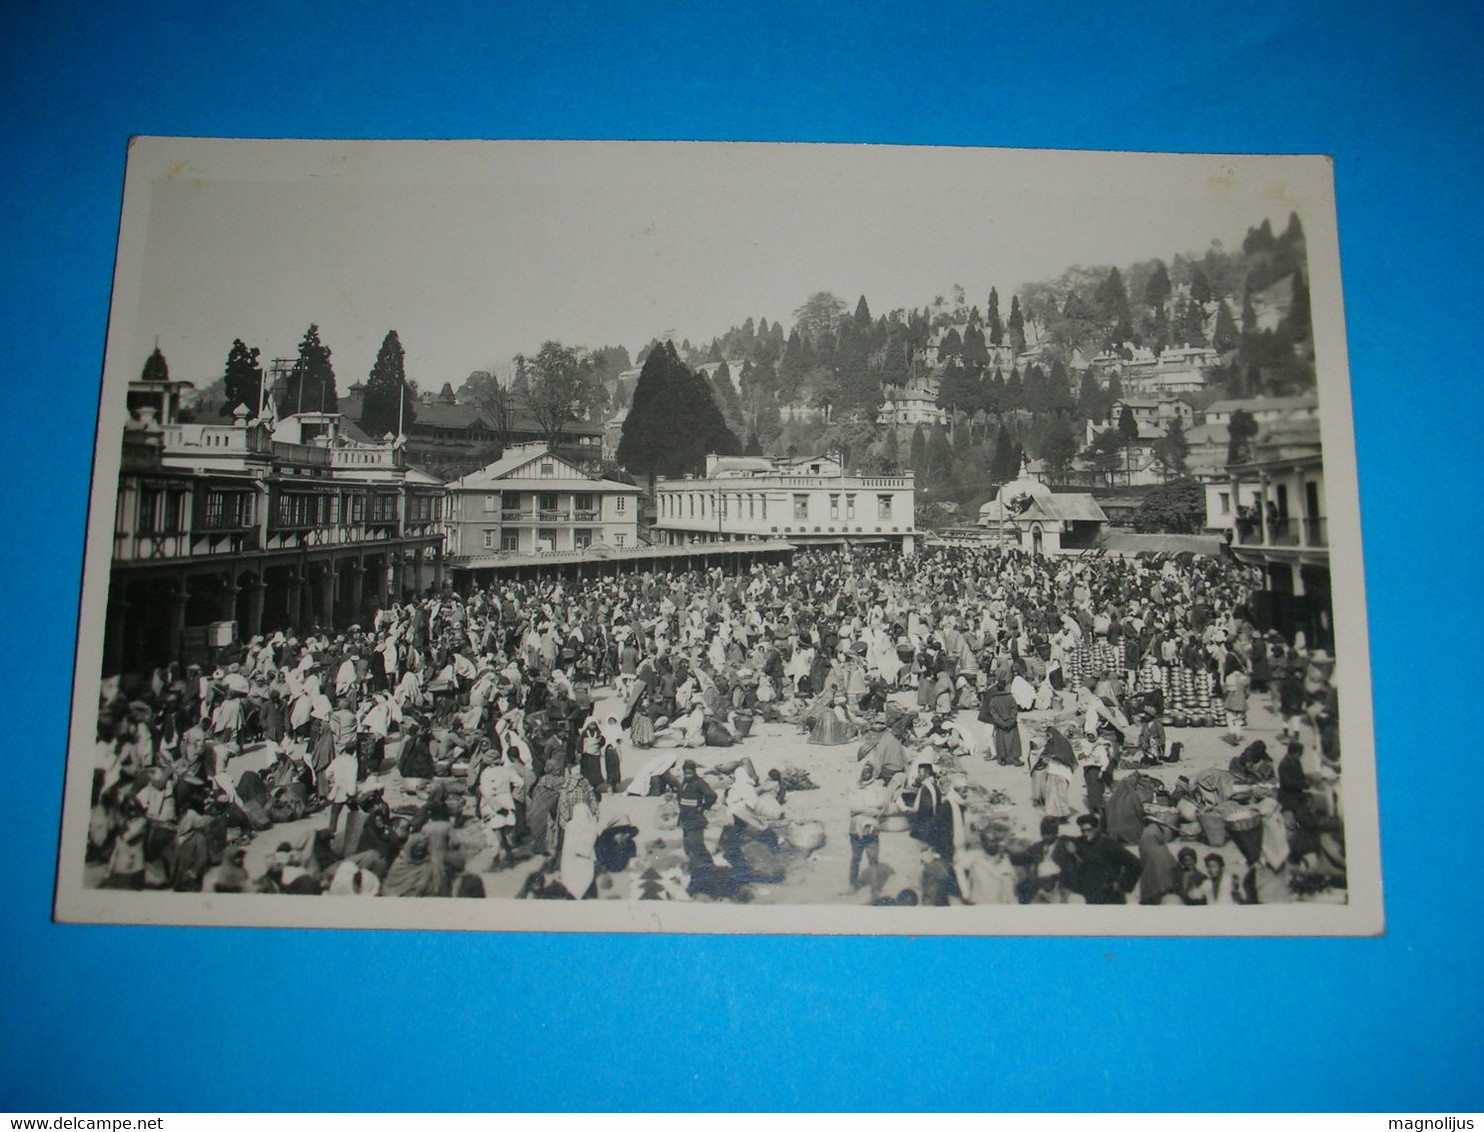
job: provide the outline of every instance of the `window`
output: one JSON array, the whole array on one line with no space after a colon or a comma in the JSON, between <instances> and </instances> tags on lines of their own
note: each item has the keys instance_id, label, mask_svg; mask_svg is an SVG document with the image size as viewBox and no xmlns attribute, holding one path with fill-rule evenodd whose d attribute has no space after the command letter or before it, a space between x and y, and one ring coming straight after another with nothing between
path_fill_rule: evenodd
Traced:
<instances>
[{"instance_id":1,"label":"window","mask_svg":"<svg viewBox=\"0 0 1484 1132\"><path fill-rule=\"evenodd\" d=\"M889 520L892 516L892 496L889 494L882 494L877 496L878 502L878 518L881 520Z\"/></svg>"},{"instance_id":2,"label":"window","mask_svg":"<svg viewBox=\"0 0 1484 1132\"><path fill-rule=\"evenodd\" d=\"M156 530L157 514L161 492L154 489L144 489L140 494L139 500L138 523L138 532L143 533L152 533Z\"/></svg>"},{"instance_id":3,"label":"window","mask_svg":"<svg viewBox=\"0 0 1484 1132\"><path fill-rule=\"evenodd\" d=\"M501 493L501 507L506 510L519 510L521 507L521 502L520 493L516 491L506 491Z\"/></svg>"},{"instance_id":4,"label":"window","mask_svg":"<svg viewBox=\"0 0 1484 1132\"><path fill-rule=\"evenodd\" d=\"M625 544L625 535L622 533L616 533L615 538L616 546L622 548Z\"/></svg>"},{"instance_id":5,"label":"window","mask_svg":"<svg viewBox=\"0 0 1484 1132\"><path fill-rule=\"evenodd\" d=\"M725 520L728 516L728 496L724 494L719 496L719 517Z\"/></svg>"},{"instance_id":6,"label":"window","mask_svg":"<svg viewBox=\"0 0 1484 1132\"><path fill-rule=\"evenodd\" d=\"M793 497L793 517L795 521L803 521L808 519L808 504L809 498L807 494L795 494Z\"/></svg>"},{"instance_id":7,"label":"window","mask_svg":"<svg viewBox=\"0 0 1484 1132\"><path fill-rule=\"evenodd\" d=\"M539 474L543 477L553 477L555 472L554 461L541 461Z\"/></svg>"},{"instance_id":8,"label":"window","mask_svg":"<svg viewBox=\"0 0 1484 1132\"><path fill-rule=\"evenodd\" d=\"M357 523L363 521L365 501L363 496L359 494L351 494L346 497L345 506L345 522L350 523Z\"/></svg>"},{"instance_id":9,"label":"window","mask_svg":"<svg viewBox=\"0 0 1484 1132\"><path fill-rule=\"evenodd\" d=\"M516 552L519 548L519 532L515 530L507 530L501 532L501 550L508 552Z\"/></svg>"},{"instance_id":10,"label":"window","mask_svg":"<svg viewBox=\"0 0 1484 1132\"><path fill-rule=\"evenodd\" d=\"M537 534L537 550L550 551L557 549L557 539L558 537L556 529L540 529Z\"/></svg>"},{"instance_id":11,"label":"window","mask_svg":"<svg viewBox=\"0 0 1484 1132\"><path fill-rule=\"evenodd\" d=\"M856 511L856 495L852 494L847 494L845 498L846 500L846 519L854 519Z\"/></svg>"},{"instance_id":12,"label":"window","mask_svg":"<svg viewBox=\"0 0 1484 1132\"><path fill-rule=\"evenodd\" d=\"M1220 514L1225 515L1230 513L1230 507L1231 501L1229 492L1219 492L1219 498Z\"/></svg>"},{"instance_id":13,"label":"window","mask_svg":"<svg viewBox=\"0 0 1484 1132\"><path fill-rule=\"evenodd\" d=\"M615 497L615 510L617 514L624 514L626 511L627 497L623 495L619 495ZM666 503L670 501L671 497L666 497Z\"/></svg>"},{"instance_id":14,"label":"window","mask_svg":"<svg viewBox=\"0 0 1484 1132\"><path fill-rule=\"evenodd\" d=\"M539 497L539 502L538 506L541 511L555 511L557 508L557 495L554 493L541 493Z\"/></svg>"},{"instance_id":15,"label":"window","mask_svg":"<svg viewBox=\"0 0 1484 1132\"><path fill-rule=\"evenodd\" d=\"M574 496L574 509L584 511L590 511L594 509L593 500L593 495L590 493L579 493Z\"/></svg>"},{"instance_id":16,"label":"window","mask_svg":"<svg viewBox=\"0 0 1484 1132\"><path fill-rule=\"evenodd\" d=\"M482 531L482 544L484 549L492 549L495 544L495 540L496 530L487 528Z\"/></svg>"},{"instance_id":17,"label":"window","mask_svg":"<svg viewBox=\"0 0 1484 1132\"><path fill-rule=\"evenodd\" d=\"M578 549L585 549L591 547L593 540L591 529L579 528L574 530L574 547Z\"/></svg>"},{"instance_id":18,"label":"window","mask_svg":"<svg viewBox=\"0 0 1484 1132\"><path fill-rule=\"evenodd\" d=\"M484 495L484 512L491 513L498 509L497 496L493 493Z\"/></svg>"},{"instance_id":19,"label":"window","mask_svg":"<svg viewBox=\"0 0 1484 1132\"><path fill-rule=\"evenodd\" d=\"M840 495L832 493L829 497L829 516L831 520L837 520L839 516Z\"/></svg>"}]
</instances>

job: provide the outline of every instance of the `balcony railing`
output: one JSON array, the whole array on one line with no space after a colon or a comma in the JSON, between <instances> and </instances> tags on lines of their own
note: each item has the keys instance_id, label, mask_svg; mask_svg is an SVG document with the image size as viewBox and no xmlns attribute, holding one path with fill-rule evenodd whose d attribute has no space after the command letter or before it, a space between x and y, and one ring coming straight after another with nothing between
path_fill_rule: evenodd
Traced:
<instances>
[{"instance_id":1,"label":"balcony railing","mask_svg":"<svg viewBox=\"0 0 1484 1132\"><path fill-rule=\"evenodd\" d=\"M1266 518L1266 531L1262 522L1254 519L1245 520L1239 519L1236 525L1236 541L1238 545L1251 546L1297 547L1301 545L1319 548L1327 547L1327 519L1323 517L1270 517Z\"/></svg>"},{"instance_id":2,"label":"balcony railing","mask_svg":"<svg viewBox=\"0 0 1484 1132\"><path fill-rule=\"evenodd\" d=\"M534 517L532 513L517 509L501 509L500 516L502 522L519 522L523 520L531 521Z\"/></svg>"},{"instance_id":3,"label":"balcony railing","mask_svg":"<svg viewBox=\"0 0 1484 1132\"><path fill-rule=\"evenodd\" d=\"M1271 545L1280 546L1297 546L1299 542L1299 525L1296 519L1289 517L1271 517L1267 519L1268 531L1268 540Z\"/></svg>"},{"instance_id":4,"label":"balcony railing","mask_svg":"<svg viewBox=\"0 0 1484 1132\"><path fill-rule=\"evenodd\" d=\"M537 512L539 521L543 523L566 522L571 520L571 512L566 510L549 510L543 509Z\"/></svg>"},{"instance_id":5,"label":"balcony railing","mask_svg":"<svg viewBox=\"0 0 1484 1132\"><path fill-rule=\"evenodd\" d=\"M573 512L576 522L596 522L599 517L599 511L596 509L578 509Z\"/></svg>"}]
</instances>

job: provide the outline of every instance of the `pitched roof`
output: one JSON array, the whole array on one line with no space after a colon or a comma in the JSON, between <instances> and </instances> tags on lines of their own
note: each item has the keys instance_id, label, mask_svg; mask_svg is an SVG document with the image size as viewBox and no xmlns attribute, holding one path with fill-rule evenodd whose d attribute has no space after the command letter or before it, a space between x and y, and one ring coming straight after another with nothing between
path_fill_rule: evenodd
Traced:
<instances>
[{"instance_id":1,"label":"pitched roof","mask_svg":"<svg viewBox=\"0 0 1484 1132\"><path fill-rule=\"evenodd\" d=\"M516 471L534 462L550 460L557 466L553 469L564 474L529 481L545 490L561 490L627 492L639 493L639 487L599 477L589 477L574 465L544 448L533 445L512 447L492 464L453 481L449 486L453 488L478 488L491 487L505 480Z\"/></svg>"},{"instance_id":2,"label":"pitched roof","mask_svg":"<svg viewBox=\"0 0 1484 1132\"><path fill-rule=\"evenodd\" d=\"M1047 493L1034 495L1028 508L1014 517L1022 522L1043 521L1084 521L1107 522L1107 517L1092 495L1087 493ZM998 521L1001 517L1001 505L997 498L984 504L980 509L980 519L986 521Z\"/></svg>"}]
</instances>

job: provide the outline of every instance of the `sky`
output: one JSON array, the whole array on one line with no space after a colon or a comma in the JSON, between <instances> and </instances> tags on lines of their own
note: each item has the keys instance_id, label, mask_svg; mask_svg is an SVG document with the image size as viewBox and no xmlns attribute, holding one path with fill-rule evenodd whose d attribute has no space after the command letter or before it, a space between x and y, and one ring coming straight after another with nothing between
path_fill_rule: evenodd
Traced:
<instances>
[{"instance_id":1,"label":"sky","mask_svg":"<svg viewBox=\"0 0 1484 1132\"><path fill-rule=\"evenodd\" d=\"M204 386L219 377L234 337L260 349L264 359L293 356L307 325L317 322L342 390L367 374L386 331L398 330L410 379L433 391L554 340L582 346L624 345L632 354L656 335L705 342L750 317L793 323L792 313L815 291L832 291L852 305L864 293L874 314L926 305L959 283L982 310L994 285L1006 314L1015 288L1082 264L1121 265L1240 241L1248 227L1269 218L1279 232L1295 208L1311 230L1310 205L1328 192L1328 169L1316 159L1206 157L935 148L631 143L266 142L146 139L131 150L124 221L130 255L121 252L115 291L124 290L137 317L111 336L111 360L137 373L157 339L174 376Z\"/></svg>"}]
</instances>

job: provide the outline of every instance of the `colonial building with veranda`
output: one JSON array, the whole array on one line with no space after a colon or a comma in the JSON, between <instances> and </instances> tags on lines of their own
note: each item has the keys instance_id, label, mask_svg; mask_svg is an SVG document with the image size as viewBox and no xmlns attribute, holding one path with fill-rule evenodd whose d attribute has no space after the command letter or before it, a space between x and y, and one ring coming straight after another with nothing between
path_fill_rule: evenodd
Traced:
<instances>
[{"instance_id":1,"label":"colonial building with veranda","mask_svg":"<svg viewBox=\"0 0 1484 1132\"><path fill-rule=\"evenodd\" d=\"M707 456L705 476L657 479L654 541L665 546L756 539L781 539L799 547L834 545L891 545L910 555L915 549L915 484L913 474L879 475L847 473L837 455L796 458Z\"/></svg>"}]
</instances>

